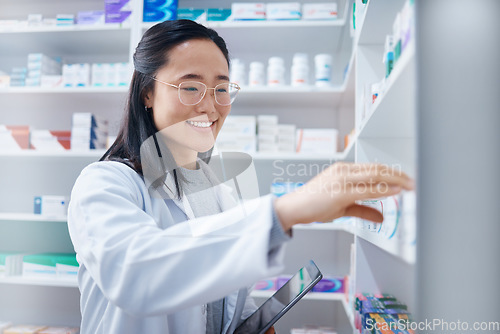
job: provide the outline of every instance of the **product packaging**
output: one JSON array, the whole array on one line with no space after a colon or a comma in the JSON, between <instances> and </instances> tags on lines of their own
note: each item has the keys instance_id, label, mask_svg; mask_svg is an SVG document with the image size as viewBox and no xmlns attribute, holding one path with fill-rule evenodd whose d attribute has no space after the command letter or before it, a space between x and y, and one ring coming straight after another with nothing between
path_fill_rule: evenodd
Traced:
<instances>
[{"instance_id":1,"label":"product packaging","mask_svg":"<svg viewBox=\"0 0 500 334\"><path fill-rule=\"evenodd\" d=\"M71 150L77 150L104 149L106 146L108 131L108 121L99 120L91 113L73 113L73 121L71 133Z\"/></svg>"},{"instance_id":2,"label":"product packaging","mask_svg":"<svg viewBox=\"0 0 500 334\"><path fill-rule=\"evenodd\" d=\"M337 19L337 3L333 2L328 3L306 3L302 5L302 19L307 20L328 20Z\"/></svg>"},{"instance_id":3,"label":"product packaging","mask_svg":"<svg viewBox=\"0 0 500 334\"><path fill-rule=\"evenodd\" d=\"M255 284L254 289L255 290L261 290L259 291L265 290L272 291L276 290L276 283L277 277L271 277L273 278L269 278L261 280L260 280Z\"/></svg>"},{"instance_id":4,"label":"product packaging","mask_svg":"<svg viewBox=\"0 0 500 334\"><path fill-rule=\"evenodd\" d=\"M47 328L47 326L26 325L17 325L9 327L3 331L3 334L37 334L42 330Z\"/></svg>"},{"instance_id":5,"label":"product packaging","mask_svg":"<svg viewBox=\"0 0 500 334\"><path fill-rule=\"evenodd\" d=\"M75 15L73 14L57 14L56 17L56 25L59 26L64 26L73 25L75 22Z\"/></svg>"},{"instance_id":6,"label":"product packaging","mask_svg":"<svg viewBox=\"0 0 500 334\"><path fill-rule=\"evenodd\" d=\"M173 20L177 19L178 0L144 0L143 15L143 22L159 22L169 20Z\"/></svg>"},{"instance_id":7,"label":"product packaging","mask_svg":"<svg viewBox=\"0 0 500 334\"><path fill-rule=\"evenodd\" d=\"M77 13L77 19L76 23L79 25L91 25L104 24L105 22L105 12L101 10L96 10L98 11L81 11Z\"/></svg>"},{"instance_id":8,"label":"product packaging","mask_svg":"<svg viewBox=\"0 0 500 334\"><path fill-rule=\"evenodd\" d=\"M315 292L336 293L344 293L344 278L332 277L324 277L313 287L312 291Z\"/></svg>"},{"instance_id":9,"label":"product packaging","mask_svg":"<svg viewBox=\"0 0 500 334\"><path fill-rule=\"evenodd\" d=\"M315 71L316 87L327 87L331 86L332 64L332 56L329 54L319 54L314 57L315 67Z\"/></svg>"},{"instance_id":10,"label":"product packaging","mask_svg":"<svg viewBox=\"0 0 500 334\"><path fill-rule=\"evenodd\" d=\"M70 149L71 143L71 131L62 131L40 130L32 130L30 136L30 143L31 149L34 149L38 151L61 151Z\"/></svg>"},{"instance_id":11,"label":"product packaging","mask_svg":"<svg viewBox=\"0 0 500 334\"><path fill-rule=\"evenodd\" d=\"M4 150L10 150L29 149L29 145L30 127L26 125L0 125L0 147Z\"/></svg>"},{"instance_id":12,"label":"product packaging","mask_svg":"<svg viewBox=\"0 0 500 334\"><path fill-rule=\"evenodd\" d=\"M195 21L202 22L207 20L207 13L205 9L185 8L178 8L177 11L177 19L186 19Z\"/></svg>"},{"instance_id":13,"label":"product packaging","mask_svg":"<svg viewBox=\"0 0 500 334\"><path fill-rule=\"evenodd\" d=\"M219 151L233 151L251 153L256 153L256 120L255 116L227 116L224 126L217 138L217 147Z\"/></svg>"},{"instance_id":14,"label":"product packaging","mask_svg":"<svg viewBox=\"0 0 500 334\"><path fill-rule=\"evenodd\" d=\"M231 11L233 20L265 20L266 18L265 3L232 3Z\"/></svg>"},{"instance_id":15,"label":"product packaging","mask_svg":"<svg viewBox=\"0 0 500 334\"><path fill-rule=\"evenodd\" d=\"M207 21L224 21L228 20L231 16L232 12L230 8L208 8L207 11Z\"/></svg>"},{"instance_id":16,"label":"product packaging","mask_svg":"<svg viewBox=\"0 0 500 334\"><path fill-rule=\"evenodd\" d=\"M79 332L79 328L65 327L49 327L37 333L38 334L78 334Z\"/></svg>"},{"instance_id":17,"label":"product packaging","mask_svg":"<svg viewBox=\"0 0 500 334\"><path fill-rule=\"evenodd\" d=\"M335 129L298 129L296 136L296 153L312 153L333 154L337 152L338 138L338 131Z\"/></svg>"},{"instance_id":18,"label":"product packaging","mask_svg":"<svg viewBox=\"0 0 500 334\"><path fill-rule=\"evenodd\" d=\"M47 216L61 217L66 216L67 212L68 198L65 196L53 196L46 195L42 196L34 196L34 214L38 214L42 215Z\"/></svg>"},{"instance_id":19,"label":"product packaging","mask_svg":"<svg viewBox=\"0 0 500 334\"><path fill-rule=\"evenodd\" d=\"M300 20L301 16L301 6L299 2L288 2L284 3L266 3L266 18L269 20Z\"/></svg>"},{"instance_id":20,"label":"product packaging","mask_svg":"<svg viewBox=\"0 0 500 334\"><path fill-rule=\"evenodd\" d=\"M76 255L67 253L41 253L39 254L24 255L23 260L23 276L28 277L51 278L57 278L69 280L71 279L75 280L78 270L78 263L76 260Z\"/></svg>"},{"instance_id":21,"label":"product packaging","mask_svg":"<svg viewBox=\"0 0 500 334\"><path fill-rule=\"evenodd\" d=\"M264 75L264 64L261 62L257 62L255 61L250 63L249 78L249 86L263 86L265 82Z\"/></svg>"}]
</instances>

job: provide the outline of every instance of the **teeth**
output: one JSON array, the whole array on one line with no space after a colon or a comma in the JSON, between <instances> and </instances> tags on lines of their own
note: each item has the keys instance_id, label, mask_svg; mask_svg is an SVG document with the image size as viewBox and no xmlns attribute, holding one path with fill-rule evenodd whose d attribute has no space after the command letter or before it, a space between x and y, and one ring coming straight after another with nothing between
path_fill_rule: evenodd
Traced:
<instances>
[{"instance_id":1,"label":"teeth","mask_svg":"<svg viewBox=\"0 0 500 334\"><path fill-rule=\"evenodd\" d=\"M211 127L210 126L214 123L212 122L202 122L190 121L186 121L190 124L196 127L205 128Z\"/></svg>"}]
</instances>

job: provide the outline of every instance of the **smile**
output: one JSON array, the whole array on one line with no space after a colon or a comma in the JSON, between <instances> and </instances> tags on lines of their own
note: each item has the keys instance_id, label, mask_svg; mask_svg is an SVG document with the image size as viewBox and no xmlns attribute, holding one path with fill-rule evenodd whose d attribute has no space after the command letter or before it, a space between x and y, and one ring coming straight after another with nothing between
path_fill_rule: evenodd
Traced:
<instances>
[{"instance_id":1,"label":"smile","mask_svg":"<svg viewBox=\"0 0 500 334\"><path fill-rule=\"evenodd\" d=\"M201 128L206 128L210 127L213 123L214 122L201 122L189 121L188 119L187 123L193 126Z\"/></svg>"}]
</instances>

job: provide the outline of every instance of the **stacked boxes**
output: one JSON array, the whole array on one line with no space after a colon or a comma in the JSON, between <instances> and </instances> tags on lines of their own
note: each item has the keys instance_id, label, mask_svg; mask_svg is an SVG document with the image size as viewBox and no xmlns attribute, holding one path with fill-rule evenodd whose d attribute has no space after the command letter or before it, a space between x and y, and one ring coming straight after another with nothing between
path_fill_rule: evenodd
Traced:
<instances>
[{"instance_id":1,"label":"stacked boxes","mask_svg":"<svg viewBox=\"0 0 500 334\"><path fill-rule=\"evenodd\" d=\"M12 150L27 149L29 148L30 132L30 127L26 125L13 126L13 125L0 125L0 146L2 150Z\"/></svg>"},{"instance_id":2,"label":"stacked boxes","mask_svg":"<svg viewBox=\"0 0 500 334\"><path fill-rule=\"evenodd\" d=\"M132 13L130 0L104 0L105 4L104 19L105 23L118 23L122 24L129 21Z\"/></svg>"},{"instance_id":3,"label":"stacked boxes","mask_svg":"<svg viewBox=\"0 0 500 334\"><path fill-rule=\"evenodd\" d=\"M62 66L61 65L61 61L47 56L41 53L32 53L28 55L28 62L27 67L28 71L27 76L25 83L26 86L41 86L43 78L44 83L48 78L56 78L52 80L60 80ZM49 81L52 79L48 79Z\"/></svg>"},{"instance_id":4,"label":"stacked boxes","mask_svg":"<svg viewBox=\"0 0 500 334\"><path fill-rule=\"evenodd\" d=\"M19 253L11 252L0 252L0 277L5 276L9 276L20 275L22 272L22 262L23 254Z\"/></svg>"},{"instance_id":5,"label":"stacked boxes","mask_svg":"<svg viewBox=\"0 0 500 334\"><path fill-rule=\"evenodd\" d=\"M30 148L35 149L39 151L44 150L57 151L61 151L65 149L70 149L71 141L71 131L62 131L40 130L32 130L30 134Z\"/></svg>"},{"instance_id":6,"label":"stacked boxes","mask_svg":"<svg viewBox=\"0 0 500 334\"><path fill-rule=\"evenodd\" d=\"M63 65L62 76L63 87L86 87L90 85L90 64L86 63L79 64L67 64Z\"/></svg>"},{"instance_id":7,"label":"stacked boxes","mask_svg":"<svg viewBox=\"0 0 500 334\"><path fill-rule=\"evenodd\" d=\"M256 120L255 116L228 116L220 133L217 138L217 147L219 151L234 151L250 153L256 153Z\"/></svg>"},{"instance_id":8,"label":"stacked boxes","mask_svg":"<svg viewBox=\"0 0 500 334\"><path fill-rule=\"evenodd\" d=\"M278 115L258 115L257 118L258 142L258 148L259 152L278 152Z\"/></svg>"},{"instance_id":9,"label":"stacked boxes","mask_svg":"<svg viewBox=\"0 0 500 334\"><path fill-rule=\"evenodd\" d=\"M11 69L10 80L10 86L15 87L22 86L26 86L27 68L23 67L15 67Z\"/></svg>"},{"instance_id":10,"label":"stacked boxes","mask_svg":"<svg viewBox=\"0 0 500 334\"><path fill-rule=\"evenodd\" d=\"M173 20L177 19L177 14L178 0L144 0L143 11L143 22L160 22L168 20Z\"/></svg>"},{"instance_id":11,"label":"stacked boxes","mask_svg":"<svg viewBox=\"0 0 500 334\"><path fill-rule=\"evenodd\" d=\"M119 63L96 63L92 64L91 68L92 86L97 87L127 86L131 79L131 70L128 63L123 62Z\"/></svg>"},{"instance_id":12,"label":"stacked boxes","mask_svg":"<svg viewBox=\"0 0 500 334\"><path fill-rule=\"evenodd\" d=\"M362 333L386 333L378 330L384 329L388 332L405 334L414 333L411 329L411 315L408 311L406 305L398 301L394 296L387 294L357 294L355 304L355 327Z\"/></svg>"},{"instance_id":13,"label":"stacked boxes","mask_svg":"<svg viewBox=\"0 0 500 334\"><path fill-rule=\"evenodd\" d=\"M23 268L22 272L24 277L41 278L50 278L73 279L76 277L78 270L78 264L75 254L57 253L39 253L41 254L24 255L23 260Z\"/></svg>"},{"instance_id":14,"label":"stacked boxes","mask_svg":"<svg viewBox=\"0 0 500 334\"><path fill-rule=\"evenodd\" d=\"M95 10L97 11L82 11L78 12L77 17L77 24L82 25L87 25L104 24L105 22L105 11L99 10Z\"/></svg>"},{"instance_id":15,"label":"stacked boxes","mask_svg":"<svg viewBox=\"0 0 500 334\"><path fill-rule=\"evenodd\" d=\"M71 150L78 150L103 149L106 147L108 129L107 122L103 121L98 121L92 113L74 113L72 121L71 140Z\"/></svg>"},{"instance_id":16,"label":"stacked boxes","mask_svg":"<svg viewBox=\"0 0 500 334\"><path fill-rule=\"evenodd\" d=\"M295 152L295 138L296 126L289 124L278 124L278 115L259 115L257 119L258 131L258 146L259 152L289 152L287 153Z\"/></svg>"}]
</instances>

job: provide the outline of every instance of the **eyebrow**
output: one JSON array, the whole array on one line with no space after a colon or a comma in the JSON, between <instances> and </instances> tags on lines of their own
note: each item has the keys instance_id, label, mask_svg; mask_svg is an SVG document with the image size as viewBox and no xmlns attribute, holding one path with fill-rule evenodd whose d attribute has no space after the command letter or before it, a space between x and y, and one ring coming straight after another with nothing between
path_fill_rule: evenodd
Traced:
<instances>
[{"instance_id":1,"label":"eyebrow","mask_svg":"<svg viewBox=\"0 0 500 334\"><path fill-rule=\"evenodd\" d=\"M193 79L202 80L203 78L204 77L198 74L188 73L190 74L186 74L179 78L180 80L189 79ZM218 80L222 80L229 81L229 77L225 75L219 75L215 78Z\"/></svg>"}]
</instances>

